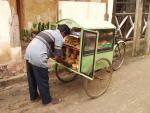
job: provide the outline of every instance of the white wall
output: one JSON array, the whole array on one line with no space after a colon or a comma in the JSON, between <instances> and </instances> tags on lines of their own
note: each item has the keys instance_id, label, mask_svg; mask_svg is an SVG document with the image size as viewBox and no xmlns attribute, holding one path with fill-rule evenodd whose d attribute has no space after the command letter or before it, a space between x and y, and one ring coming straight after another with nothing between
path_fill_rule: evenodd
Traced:
<instances>
[{"instance_id":1,"label":"white wall","mask_svg":"<svg viewBox=\"0 0 150 113\"><path fill-rule=\"evenodd\" d=\"M80 2L66 1L63 1L59 2L59 19L64 19L69 18L67 19L72 19L82 26L88 25L91 26L89 25L94 25L98 23L99 23L104 20L104 15L106 11L106 5L105 3L89 2Z\"/></svg>"},{"instance_id":2,"label":"white wall","mask_svg":"<svg viewBox=\"0 0 150 113\"><path fill-rule=\"evenodd\" d=\"M11 61L16 62L21 59L21 48L20 46L14 47L12 49L11 45L10 41L11 41L10 39L14 38L14 40L20 37L16 37L16 35L11 35L12 29L11 31L12 27L11 26L13 25L12 20L15 18L12 18L11 9L8 1L6 0L0 0L0 64L7 64L13 62ZM20 31L15 29L14 31L16 34L19 33L19 32Z\"/></svg>"},{"instance_id":3,"label":"white wall","mask_svg":"<svg viewBox=\"0 0 150 113\"><path fill-rule=\"evenodd\" d=\"M10 61L11 57L10 42L10 22L11 12L9 4L9 2L7 1L0 0L0 5L1 3L0 8L0 63L4 63Z\"/></svg>"},{"instance_id":4,"label":"white wall","mask_svg":"<svg viewBox=\"0 0 150 113\"><path fill-rule=\"evenodd\" d=\"M74 20L82 26L90 24L92 24L89 26L93 25L97 25L97 24L102 22L103 20L104 22L104 15L106 12L106 3L101 3L100 1L98 2L82 2L66 1L60 1L59 4L58 16L59 20L61 19L65 19L67 18L72 19ZM108 0L108 10L109 18L109 22L111 22L112 16L113 4L113 0Z\"/></svg>"},{"instance_id":5,"label":"white wall","mask_svg":"<svg viewBox=\"0 0 150 113\"><path fill-rule=\"evenodd\" d=\"M109 17L109 21L110 23L112 19L113 7L113 0L108 0L108 11Z\"/></svg>"}]
</instances>

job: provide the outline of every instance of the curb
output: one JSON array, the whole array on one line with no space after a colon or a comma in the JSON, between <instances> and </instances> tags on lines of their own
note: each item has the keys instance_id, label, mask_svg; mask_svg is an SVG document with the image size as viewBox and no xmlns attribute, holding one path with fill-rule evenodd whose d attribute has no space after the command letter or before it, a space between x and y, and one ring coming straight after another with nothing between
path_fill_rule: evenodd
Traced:
<instances>
[{"instance_id":1,"label":"curb","mask_svg":"<svg viewBox=\"0 0 150 113\"><path fill-rule=\"evenodd\" d=\"M27 77L26 73L22 73L17 75L16 75L9 78L4 79L0 79L0 87L6 87L13 84L18 83L22 83L20 82L26 81L27 83ZM150 55L143 55L145 56L133 57L126 57L126 59L124 63L124 64L128 64L129 62L133 62L138 60L142 60L142 59L150 57ZM53 70L49 70L49 76L50 74L49 79L52 83L53 82L57 81L57 77L55 76L55 72Z\"/></svg>"},{"instance_id":2,"label":"curb","mask_svg":"<svg viewBox=\"0 0 150 113\"><path fill-rule=\"evenodd\" d=\"M26 81L27 83L27 77L26 73L22 73L17 75L16 75L12 77L4 79L0 79L0 87L6 87L16 83L20 83ZM54 72L50 72L49 80L53 82L55 82L57 79L54 74L56 74Z\"/></svg>"},{"instance_id":3,"label":"curb","mask_svg":"<svg viewBox=\"0 0 150 113\"><path fill-rule=\"evenodd\" d=\"M15 83L17 83L27 80L26 73L21 73L23 74L19 74L9 78L5 79L1 79L0 82L0 87L5 87Z\"/></svg>"}]
</instances>

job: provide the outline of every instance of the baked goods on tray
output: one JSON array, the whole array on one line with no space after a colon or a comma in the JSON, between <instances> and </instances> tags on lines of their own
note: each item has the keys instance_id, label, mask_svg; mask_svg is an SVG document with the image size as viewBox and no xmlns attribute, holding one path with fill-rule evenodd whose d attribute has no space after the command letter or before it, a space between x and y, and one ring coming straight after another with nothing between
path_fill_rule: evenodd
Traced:
<instances>
[{"instance_id":1,"label":"baked goods on tray","mask_svg":"<svg viewBox=\"0 0 150 113\"><path fill-rule=\"evenodd\" d=\"M66 36L64 39L64 44L71 46L75 48L78 48L79 50L80 40L79 38L76 38L72 36Z\"/></svg>"}]
</instances>

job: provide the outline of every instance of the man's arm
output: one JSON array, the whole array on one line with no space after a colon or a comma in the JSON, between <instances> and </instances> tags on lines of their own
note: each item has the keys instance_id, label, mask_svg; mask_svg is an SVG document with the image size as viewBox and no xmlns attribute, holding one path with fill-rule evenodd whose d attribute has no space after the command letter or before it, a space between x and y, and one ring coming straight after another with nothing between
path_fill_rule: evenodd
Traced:
<instances>
[{"instance_id":1,"label":"man's arm","mask_svg":"<svg viewBox=\"0 0 150 113\"><path fill-rule=\"evenodd\" d=\"M60 35L58 31L58 36L59 37L55 38L54 45L54 55L56 60L62 60L63 56L62 48L63 44L63 36L62 38L61 33Z\"/></svg>"},{"instance_id":2,"label":"man's arm","mask_svg":"<svg viewBox=\"0 0 150 113\"><path fill-rule=\"evenodd\" d=\"M54 52L54 59L57 61L62 61L63 59L62 49L55 49Z\"/></svg>"}]
</instances>

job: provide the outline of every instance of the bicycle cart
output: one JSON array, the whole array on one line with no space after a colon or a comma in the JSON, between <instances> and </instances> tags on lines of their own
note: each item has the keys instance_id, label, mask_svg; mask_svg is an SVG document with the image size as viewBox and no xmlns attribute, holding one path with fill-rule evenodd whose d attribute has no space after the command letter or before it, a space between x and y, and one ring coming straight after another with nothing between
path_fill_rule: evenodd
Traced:
<instances>
[{"instance_id":1,"label":"bicycle cart","mask_svg":"<svg viewBox=\"0 0 150 113\"><path fill-rule=\"evenodd\" d=\"M82 27L74 21L69 19L64 19L62 20L57 22L57 26L59 24L67 24L71 29L71 33L70 35L65 37L64 39L63 52L63 61L56 61L56 75L60 81L64 82L68 82L72 81L79 75L83 76L85 78L83 82L83 85L86 92L89 97L94 98L95 98L105 93L107 89L109 86L112 76L112 63L114 50L115 38L114 40L115 30L115 26L110 23L106 22L103 23L103 25L99 25L99 27L86 27L82 26Z\"/></svg>"}]
</instances>

